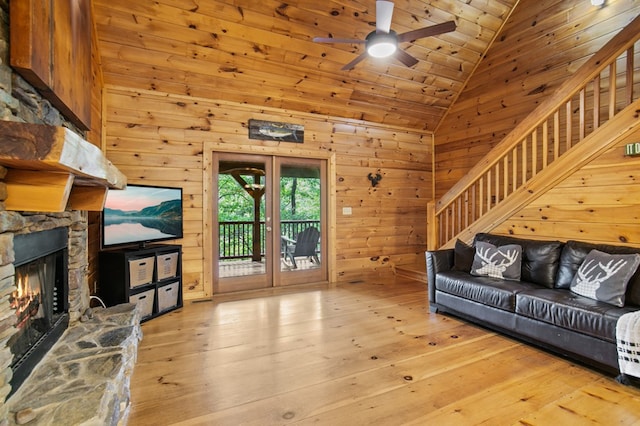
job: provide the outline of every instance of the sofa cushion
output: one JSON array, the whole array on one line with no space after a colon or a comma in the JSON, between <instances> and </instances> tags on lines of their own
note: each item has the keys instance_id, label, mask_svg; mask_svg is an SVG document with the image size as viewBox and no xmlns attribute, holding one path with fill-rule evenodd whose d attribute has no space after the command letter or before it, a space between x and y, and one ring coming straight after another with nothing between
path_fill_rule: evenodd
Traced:
<instances>
[{"instance_id":1,"label":"sofa cushion","mask_svg":"<svg viewBox=\"0 0 640 426\"><path fill-rule=\"evenodd\" d=\"M498 247L490 243L484 242L476 242L476 249L470 274L477 276L486 276L503 279L519 281L521 273L522 246L511 244Z\"/></svg>"},{"instance_id":2,"label":"sofa cushion","mask_svg":"<svg viewBox=\"0 0 640 426\"><path fill-rule=\"evenodd\" d=\"M586 257L573 278L570 288L572 292L589 298L621 307L625 305L625 294L628 282L637 269L640 259L640 254L609 254L593 249Z\"/></svg>"},{"instance_id":3,"label":"sofa cushion","mask_svg":"<svg viewBox=\"0 0 640 426\"><path fill-rule=\"evenodd\" d=\"M458 239L455 244L454 249L454 264L452 269L465 272L470 272L472 266L475 253L475 248Z\"/></svg>"},{"instance_id":4,"label":"sofa cushion","mask_svg":"<svg viewBox=\"0 0 640 426\"><path fill-rule=\"evenodd\" d=\"M511 312L515 312L515 296L519 291L535 289L540 287L530 283L510 281L489 277L476 277L460 271L449 271L436 274L435 285L436 290L454 295L480 303Z\"/></svg>"},{"instance_id":5,"label":"sofa cushion","mask_svg":"<svg viewBox=\"0 0 640 426\"><path fill-rule=\"evenodd\" d=\"M534 319L542 321L567 329L603 339L610 342L615 343L615 331L618 318L624 314L633 311L633 308L619 308L609 304L584 297L573 293L565 289L543 289L533 290L526 290L516 293L516 313Z\"/></svg>"},{"instance_id":6,"label":"sofa cushion","mask_svg":"<svg viewBox=\"0 0 640 426\"><path fill-rule=\"evenodd\" d=\"M556 288L569 288L576 272L589 252L594 249L607 253L614 254L627 254L640 253L640 248L591 243L569 240L564 246L559 263L556 282ZM630 305L640 306L640 267L630 279L626 292L625 304Z\"/></svg>"},{"instance_id":7,"label":"sofa cushion","mask_svg":"<svg viewBox=\"0 0 640 426\"><path fill-rule=\"evenodd\" d=\"M559 241L553 241L533 240L483 233L478 233L475 238L476 245L479 241L487 242L496 245L516 244L522 246L522 257L521 280L542 285L549 288L553 288L556 277L557 270L563 243Z\"/></svg>"}]
</instances>

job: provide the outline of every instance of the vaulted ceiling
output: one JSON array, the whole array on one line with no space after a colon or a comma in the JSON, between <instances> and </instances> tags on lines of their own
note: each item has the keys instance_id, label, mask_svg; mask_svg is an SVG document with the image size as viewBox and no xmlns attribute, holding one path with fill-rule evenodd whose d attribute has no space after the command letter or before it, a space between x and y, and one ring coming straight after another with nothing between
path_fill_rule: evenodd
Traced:
<instances>
[{"instance_id":1,"label":"vaulted ceiling","mask_svg":"<svg viewBox=\"0 0 640 426\"><path fill-rule=\"evenodd\" d=\"M457 25L456 31L401 44L402 48L420 61L411 68L393 59L366 59L349 72L340 69L362 53L363 44L319 44L312 41L315 36L362 39L375 28L376 0L290 0L286 2L274 0L93 0L93 6L105 84L222 100L364 120L419 129L434 130L457 97L511 12L518 0L396 0L391 27L397 34L453 20Z\"/></svg>"}]
</instances>

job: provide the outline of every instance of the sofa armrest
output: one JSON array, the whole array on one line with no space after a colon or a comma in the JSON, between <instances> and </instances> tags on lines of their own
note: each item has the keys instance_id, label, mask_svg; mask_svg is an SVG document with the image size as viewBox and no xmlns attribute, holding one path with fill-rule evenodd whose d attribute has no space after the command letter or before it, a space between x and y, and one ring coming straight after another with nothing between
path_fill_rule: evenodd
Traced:
<instances>
[{"instance_id":1,"label":"sofa armrest","mask_svg":"<svg viewBox=\"0 0 640 426\"><path fill-rule=\"evenodd\" d=\"M453 266L454 262L454 249L443 249L445 250L425 251L429 302L431 312L437 312L437 307L435 303L435 277L437 273L450 270Z\"/></svg>"}]
</instances>

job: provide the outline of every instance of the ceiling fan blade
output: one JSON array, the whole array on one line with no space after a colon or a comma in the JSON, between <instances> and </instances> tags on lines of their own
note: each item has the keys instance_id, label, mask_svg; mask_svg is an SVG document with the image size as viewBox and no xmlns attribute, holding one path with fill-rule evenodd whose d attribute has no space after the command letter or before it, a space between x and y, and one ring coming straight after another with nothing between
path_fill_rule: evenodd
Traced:
<instances>
[{"instance_id":1,"label":"ceiling fan blade","mask_svg":"<svg viewBox=\"0 0 640 426\"><path fill-rule=\"evenodd\" d=\"M354 67L368 56L366 52L357 57L353 60L341 68L343 70L350 70L354 68Z\"/></svg>"},{"instance_id":2,"label":"ceiling fan blade","mask_svg":"<svg viewBox=\"0 0 640 426\"><path fill-rule=\"evenodd\" d=\"M399 42L406 42L415 40L426 37L437 35L448 32L454 31L456 28L455 21L449 21L444 23L443 23L419 29L400 34L397 37Z\"/></svg>"},{"instance_id":3,"label":"ceiling fan blade","mask_svg":"<svg viewBox=\"0 0 640 426\"><path fill-rule=\"evenodd\" d=\"M394 57L399 61L408 67L412 67L413 66L419 62L418 59L417 59L405 51L401 49L399 49L394 53Z\"/></svg>"},{"instance_id":4,"label":"ceiling fan blade","mask_svg":"<svg viewBox=\"0 0 640 426\"><path fill-rule=\"evenodd\" d=\"M314 37L312 42L323 43L342 43L357 44L361 44L366 42L365 40L355 39L339 38L327 37L329 38L319 37Z\"/></svg>"},{"instance_id":5,"label":"ceiling fan blade","mask_svg":"<svg viewBox=\"0 0 640 426\"><path fill-rule=\"evenodd\" d=\"M380 1L376 1L376 32L389 33L391 25L392 18L394 7L394 3L390 1L382 1L378 0Z\"/></svg>"}]
</instances>

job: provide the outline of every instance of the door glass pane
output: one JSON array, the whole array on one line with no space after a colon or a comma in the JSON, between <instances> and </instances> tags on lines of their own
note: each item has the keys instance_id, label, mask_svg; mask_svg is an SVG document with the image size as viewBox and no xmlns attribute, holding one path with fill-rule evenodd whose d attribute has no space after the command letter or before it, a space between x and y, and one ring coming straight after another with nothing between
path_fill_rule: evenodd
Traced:
<instances>
[{"instance_id":1,"label":"door glass pane","mask_svg":"<svg viewBox=\"0 0 640 426\"><path fill-rule=\"evenodd\" d=\"M321 181L320 166L316 164L280 164L280 203L281 263L281 271L300 271L320 268L322 260L320 247L321 223Z\"/></svg>"},{"instance_id":2,"label":"door glass pane","mask_svg":"<svg viewBox=\"0 0 640 426\"><path fill-rule=\"evenodd\" d=\"M265 229L265 194L266 188L265 165L259 162L235 161L221 161L219 165L218 186L219 266L219 277L224 278L265 274L266 270L265 253L266 246Z\"/></svg>"}]
</instances>

